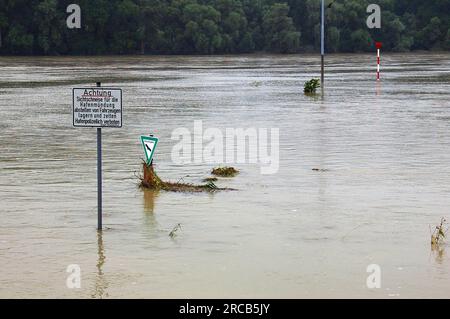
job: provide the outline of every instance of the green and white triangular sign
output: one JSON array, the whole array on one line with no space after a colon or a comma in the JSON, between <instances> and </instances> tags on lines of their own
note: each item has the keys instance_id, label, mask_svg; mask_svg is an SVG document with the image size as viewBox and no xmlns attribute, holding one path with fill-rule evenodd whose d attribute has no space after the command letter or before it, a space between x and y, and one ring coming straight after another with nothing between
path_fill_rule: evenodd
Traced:
<instances>
[{"instance_id":1,"label":"green and white triangular sign","mask_svg":"<svg viewBox=\"0 0 450 319\"><path fill-rule=\"evenodd\" d=\"M141 140L144 151L146 157L146 161L147 165L150 165L157 145L159 140L155 137L145 136L141 136Z\"/></svg>"}]
</instances>

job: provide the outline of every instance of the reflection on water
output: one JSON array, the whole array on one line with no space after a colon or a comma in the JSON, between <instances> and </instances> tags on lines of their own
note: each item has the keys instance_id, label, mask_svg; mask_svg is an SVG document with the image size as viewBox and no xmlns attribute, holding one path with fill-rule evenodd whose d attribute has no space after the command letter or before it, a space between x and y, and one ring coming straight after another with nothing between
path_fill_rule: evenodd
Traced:
<instances>
[{"instance_id":1,"label":"reflection on water","mask_svg":"<svg viewBox=\"0 0 450 319\"><path fill-rule=\"evenodd\" d=\"M144 202L144 208L143 212L144 216L144 224L145 226L144 233L146 237L150 241L153 239L157 238L158 234L160 230L160 226L157 221L155 209L155 201L159 195L159 191L155 190L144 189L142 190Z\"/></svg>"},{"instance_id":2,"label":"reflection on water","mask_svg":"<svg viewBox=\"0 0 450 319\"><path fill-rule=\"evenodd\" d=\"M313 97L303 95L303 84L320 73L320 57L313 55L272 55L181 57L152 56L120 57L0 57L0 221L0 297L112 297L244 298L315 297L450 297L450 258L443 250L430 253L428 224L450 215L450 128L450 59L448 53L416 54L409 55L385 54L382 82L376 83L372 55L330 55L327 59L324 94ZM202 163L179 165L172 162L170 153L177 142L170 138L176 128L192 129L194 120L202 120L204 128L280 128L280 170L276 175L262 176L258 164L235 164L241 173L235 178L217 181L217 186L234 188L238 191L209 194L191 194L143 191L137 188L135 174L141 171L143 153L139 138L150 131L160 138L155 163L158 174L165 180L198 184L209 175L213 165ZM105 86L123 88L124 128L103 130L104 201L104 232L96 235L96 130L72 127L72 87L94 85L100 79ZM79 264L83 274L82 290L77 291L66 289L66 270L68 264ZM365 286L369 264L379 264L382 271L382 289L371 290ZM169 233L178 224L182 225L176 240L171 240Z\"/></svg>"},{"instance_id":3,"label":"reflection on water","mask_svg":"<svg viewBox=\"0 0 450 319\"><path fill-rule=\"evenodd\" d=\"M154 211L155 203L155 199L158 197L159 191L143 189L144 205L144 211L149 215L153 215Z\"/></svg>"},{"instance_id":4,"label":"reflection on water","mask_svg":"<svg viewBox=\"0 0 450 319\"><path fill-rule=\"evenodd\" d=\"M382 84L381 81L377 81L376 84L376 96L380 96L382 92L381 93L382 88Z\"/></svg>"},{"instance_id":5,"label":"reflection on water","mask_svg":"<svg viewBox=\"0 0 450 319\"><path fill-rule=\"evenodd\" d=\"M108 286L108 282L104 273L103 269L106 259L104 248L103 239L103 231L97 231L98 258L96 266L97 270L95 281L94 291L91 296L93 298L99 298L101 299L109 296L107 290Z\"/></svg>"},{"instance_id":6,"label":"reflection on water","mask_svg":"<svg viewBox=\"0 0 450 319\"><path fill-rule=\"evenodd\" d=\"M434 253L435 259L437 263L441 264L444 262L445 256L445 249L444 247L436 246L437 247L432 247L432 252Z\"/></svg>"}]
</instances>

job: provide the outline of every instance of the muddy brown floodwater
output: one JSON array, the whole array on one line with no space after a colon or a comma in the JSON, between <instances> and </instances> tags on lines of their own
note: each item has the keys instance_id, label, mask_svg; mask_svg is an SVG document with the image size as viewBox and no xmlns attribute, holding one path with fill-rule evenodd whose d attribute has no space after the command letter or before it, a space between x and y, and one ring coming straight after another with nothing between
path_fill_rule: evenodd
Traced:
<instances>
[{"instance_id":1,"label":"muddy brown floodwater","mask_svg":"<svg viewBox=\"0 0 450 319\"><path fill-rule=\"evenodd\" d=\"M60 297L64 298L175 297L356 297L367 298L450 297L450 246L437 253L430 250L429 225L438 223L441 217L450 217L450 54L383 54L382 83L376 84L374 55L333 55L327 57L325 97L311 98L302 94L303 82L319 74L318 56L287 55L184 57L105 57L49 58L1 57L0 65L0 297ZM280 167L277 174L261 176L258 164L238 164L239 176L217 182L217 186L232 187L239 191L195 194L140 191L134 174L140 170L142 154L139 136L153 131L161 140L154 161L159 175L166 180L200 183L214 165L197 163L180 165L171 161L171 152L176 141L171 140L172 130L180 127L193 128L194 120L203 120L204 127L228 128L280 128ZM104 183L104 233L98 236L96 230L96 129L72 127L71 88L92 85L101 80L105 86L122 88L124 108L123 129L103 129ZM67 268L71 263L81 266L81 289L66 288ZM367 289L367 267L370 263L381 266L381 289ZM183 226L172 239L168 234L179 223Z\"/></svg>"}]
</instances>

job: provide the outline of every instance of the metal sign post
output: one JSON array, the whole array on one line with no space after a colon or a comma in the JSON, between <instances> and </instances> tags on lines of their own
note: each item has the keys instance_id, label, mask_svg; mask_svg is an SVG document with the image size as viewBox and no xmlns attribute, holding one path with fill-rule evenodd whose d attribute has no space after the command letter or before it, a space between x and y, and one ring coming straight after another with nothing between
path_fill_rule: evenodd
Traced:
<instances>
[{"instance_id":1,"label":"metal sign post","mask_svg":"<svg viewBox=\"0 0 450 319\"><path fill-rule=\"evenodd\" d=\"M98 221L97 226L97 230L102 230L102 132L101 127L98 127L97 130L97 190L98 208L97 217ZM97 82L97 87L101 87L101 82Z\"/></svg>"},{"instance_id":2,"label":"metal sign post","mask_svg":"<svg viewBox=\"0 0 450 319\"><path fill-rule=\"evenodd\" d=\"M97 127L97 202L98 206L97 213L97 221L98 219L97 230L102 231L102 127L113 127L118 128L122 127L122 93L121 89L111 89L101 87L101 82L97 82L96 88L73 88L73 127Z\"/></svg>"},{"instance_id":3,"label":"metal sign post","mask_svg":"<svg viewBox=\"0 0 450 319\"><path fill-rule=\"evenodd\" d=\"M101 128L97 128L97 180L98 212L98 224L97 228L98 230L102 230L102 141Z\"/></svg>"},{"instance_id":4,"label":"metal sign post","mask_svg":"<svg viewBox=\"0 0 450 319\"><path fill-rule=\"evenodd\" d=\"M322 0L321 3L321 82L320 84L323 89L324 86L324 64L325 44L325 5L324 0Z\"/></svg>"}]
</instances>

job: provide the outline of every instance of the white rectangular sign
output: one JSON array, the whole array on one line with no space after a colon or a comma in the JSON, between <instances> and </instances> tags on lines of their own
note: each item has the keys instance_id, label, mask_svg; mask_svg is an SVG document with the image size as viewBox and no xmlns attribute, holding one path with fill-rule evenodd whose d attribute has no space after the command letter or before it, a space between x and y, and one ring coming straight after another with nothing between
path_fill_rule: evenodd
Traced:
<instances>
[{"instance_id":1,"label":"white rectangular sign","mask_svg":"<svg viewBox=\"0 0 450 319\"><path fill-rule=\"evenodd\" d=\"M122 127L122 90L108 88L97 87L93 88L73 88L73 126L78 127L114 127L118 128Z\"/></svg>"}]
</instances>

